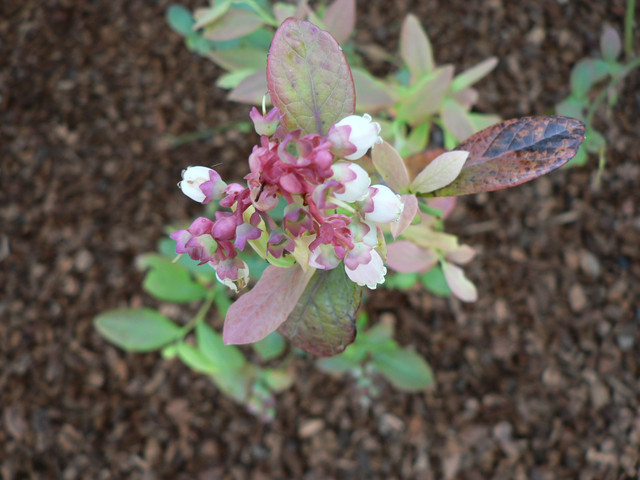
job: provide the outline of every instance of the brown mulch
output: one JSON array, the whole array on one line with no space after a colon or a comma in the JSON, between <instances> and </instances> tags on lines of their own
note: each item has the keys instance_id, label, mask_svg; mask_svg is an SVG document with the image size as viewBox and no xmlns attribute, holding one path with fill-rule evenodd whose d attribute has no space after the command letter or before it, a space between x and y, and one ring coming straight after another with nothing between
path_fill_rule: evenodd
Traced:
<instances>
[{"instance_id":1,"label":"brown mulch","mask_svg":"<svg viewBox=\"0 0 640 480\"><path fill-rule=\"evenodd\" d=\"M631 479L640 477L640 121L640 74L627 79L617 107L600 121L610 145L600 187L596 186L594 161L586 168L560 171L512 190L462 198L448 228L481 252L466 270L479 287L480 300L471 306L421 293L375 292L367 306L373 317L395 321L398 341L412 346L429 360L436 372L437 388L424 394L403 394L386 386L369 411L362 411L349 379L332 379L314 369L311 360L297 360L298 377L292 389L278 397L276 421L264 424L218 392L206 378L156 354L128 355L106 343L92 328L92 317L106 308L154 303L140 288L141 275L133 267L135 255L154 249L165 224L195 216L199 210L174 187L181 169L188 165L221 163L222 176L241 169L254 140L232 131L168 151L162 138L245 119L249 108L229 103L214 85L219 69L188 52L164 22L167 1L120 0L93 2L66 0L4 1L0 6L0 476L5 479L317 479L340 478L393 479ZM499 68L480 84L480 110L508 117L547 113L568 93L569 67L582 56L596 52L601 28L607 23L622 31L625 1L386 1L359 2L358 41L395 49L401 19L410 11L418 15L432 38L437 60L465 68L493 54L500 58Z\"/></svg>"}]
</instances>

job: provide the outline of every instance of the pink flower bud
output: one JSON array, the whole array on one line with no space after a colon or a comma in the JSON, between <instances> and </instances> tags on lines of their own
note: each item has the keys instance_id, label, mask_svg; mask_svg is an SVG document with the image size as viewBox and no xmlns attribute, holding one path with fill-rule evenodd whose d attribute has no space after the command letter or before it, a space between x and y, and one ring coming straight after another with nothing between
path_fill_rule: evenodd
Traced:
<instances>
[{"instance_id":1,"label":"pink flower bud","mask_svg":"<svg viewBox=\"0 0 640 480\"><path fill-rule=\"evenodd\" d=\"M360 158L372 147L376 144L382 143L382 139L379 135L381 128L379 123L373 122L370 115L364 114L362 117L355 115L348 116L336 123L334 127L338 129L342 127L350 127L348 138L348 142L355 146L356 150L354 153L343 155L346 160L356 160ZM331 138L331 131L329 135Z\"/></svg>"},{"instance_id":2,"label":"pink flower bud","mask_svg":"<svg viewBox=\"0 0 640 480\"><path fill-rule=\"evenodd\" d=\"M350 203L363 200L368 194L368 189L371 183L369 176L363 168L354 163L341 161L336 163L332 166L333 176L332 178L338 181L344 188L344 192L340 193L334 193L333 196L338 200Z\"/></svg>"},{"instance_id":3,"label":"pink flower bud","mask_svg":"<svg viewBox=\"0 0 640 480\"><path fill-rule=\"evenodd\" d=\"M273 108L270 112L263 116L256 107L253 107L249 115L254 124L255 131L260 135L272 136L276 131L279 125L280 113L278 108Z\"/></svg>"},{"instance_id":4,"label":"pink flower bud","mask_svg":"<svg viewBox=\"0 0 640 480\"><path fill-rule=\"evenodd\" d=\"M404 206L400 196L384 185L375 185L369 188L369 196L364 202L364 206L363 210L365 220L380 223L394 222L398 220L403 212Z\"/></svg>"},{"instance_id":5,"label":"pink flower bud","mask_svg":"<svg viewBox=\"0 0 640 480\"><path fill-rule=\"evenodd\" d=\"M349 278L355 283L361 286L366 286L370 289L376 289L377 285L384 283L387 270L383 263L382 259L376 250L359 242L359 244L355 244L354 249L350 250L345 257L345 270Z\"/></svg>"},{"instance_id":6,"label":"pink flower bud","mask_svg":"<svg viewBox=\"0 0 640 480\"><path fill-rule=\"evenodd\" d=\"M337 267L341 260L337 257L334 246L330 244L321 244L311 251L309 259L309 265L314 268L324 270L329 270Z\"/></svg>"},{"instance_id":7,"label":"pink flower bud","mask_svg":"<svg viewBox=\"0 0 640 480\"><path fill-rule=\"evenodd\" d=\"M249 268L245 261L238 258L224 260L215 265L211 265L215 268L217 279L236 293L247 285L249 281Z\"/></svg>"},{"instance_id":8,"label":"pink flower bud","mask_svg":"<svg viewBox=\"0 0 640 480\"><path fill-rule=\"evenodd\" d=\"M221 198L224 190L227 186L225 182L221 180L220 175L214 170L200 165L195 167L189 167L182 172L182 181L178 184L184 194L195 201L205 204Z\"/></svg>"}]
</instances>

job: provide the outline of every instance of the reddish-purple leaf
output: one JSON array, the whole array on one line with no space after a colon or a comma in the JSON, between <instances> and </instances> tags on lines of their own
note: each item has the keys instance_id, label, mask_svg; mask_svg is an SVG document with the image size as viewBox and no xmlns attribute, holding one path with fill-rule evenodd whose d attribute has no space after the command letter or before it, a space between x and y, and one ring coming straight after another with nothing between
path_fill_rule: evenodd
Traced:
<instances>
[{"instance_id":1,"label":"reddish-purple leaf","mask_svg":"<svg viewBox=\"0 0 640 480\"><path fill-rule=\"evenodd\" d=\"M320 356L332 356L342 352L346 347L354 341L356 333L355 317L361 298L362 288L353 283L347 276L342 266L328 271L317 270L286 322L281 325L278 332L287 338L297 347L313 355Z\"/></svg>"},{"instance_id":2,"label":"reddish-purple leaf","mask_svg":"<svg viewBox=\"0 0 640 480\"><path fill-rule=\"evenodd\" d=\"M393 237L395 239L405 230L409 227L419 210L418 201L417 197L412 194L405 194L401 195L404 206L403 211L398 221L390 223L390 230Z\"/></svg>"},{"instance_id":3,"label":"reddish-purple leaf","mask_svg":"<svg viewBox=\"0 0 640 480\"><path fill-rule=\"evenodd\" d=\"M365 112L372 114L378 111L389 107L396 102L389 87L372 76L367 72L357 68L353 68L352 73L355 85L358 111Z\"/></svg>"},{"instance_id":4,"label":"reddish-purple leaf","mask_svg":"<svg viewBox=\"0 0 640 480\"><path fill-rule=\"evenodd\" d=\"M332 4L327 7L323 19L324 26L329 33L331 33L338 43L346 42L355 28L356 4L355 0L335 0Z\"/></svg>"},{"instance_id":5,"label":"reddish-purple leaf","mask_svg":"<svg viewBox=\"0 0 640 480\"><path fill-rule=\"evenodd\" d=\"M229 93L228 98L236 102L254 105L262 103L262 99L267 92L267 84L265 71L262 69L247 76Z\"/></svg>"},{"instance_id":6,"label":"reddish-purple leaf","mask_svg":"<svg viewBox=\"0 0 640 480\"><path fill-rule=\"evenodd\" d=\"M457 147L456 150L468 150L470 154L459 176L450 184L426 195L429 196L443 196L462 195L513 187L541 176L563 165L576 154L584 138L585 128L584 124L576 119L558 116L536 116L509 120L499 123L477 133Z\"/></svg>"},{"instance_id":7,"label":"reddish-purple leaf","mask_svg":"<svg viewBox=\"0 0 640 480\"><path fill-rule=\"evenodd\" d=\"M281 122L287 131L302 130L304 134L319 134L326 135L332 125L355 111L355 89L350 69L343 51L332 36L309 22L288 18L277 30L272 41L267 62L267 75L269 92L274 106L278 107L283 116Z\"/></svg>"},{"instance_id":8,"label":"reddish-purple leaf","mask_svg":"<svg viewBox=\"0 0 640 480\"><path fill-rule=\"evenodd\" d=\"M386 264L392 269L400 273L414 273L412 272L424 273L430 270L434 267L437 262L437 257L432 251L420 247L413 242L405 240L401 240L387 244L387 257Z\"/></svg>"},{"instance_id":9,"label":"reddish-purple leaf","mask_svg":"<svg viewBox=\"0 0 640 480\"><path fill-rule=\"evenodd\" d=\"M421 77L424 73L430 73L435 68L431 44L427 35L416 16L409 14L403 22L400 37L400 53L402 58L408 67L414 80Z\"/></svg>"},{"instance_id":10,"label":"reddish-purple leaf","mask_svg":"<svg viewBox=\"0 0 640 480\"><path fill-rule=\"evenodd\" d=\"M297 266L289 268L284 268L268 266L261 277L252 290L243 295L230 306L226 315L223 331L223 339L226 344L244 344L259 341L278 328L287 318L294 309L313 273L313 268L309 272L305 272Z\"/></svg>"},{"instance_id":11,"label":"reddish-purple leaf","mask_svg":"<svg viewBox=\"0 0 640 480\"><path fill-rule=\"evenodd\" d=\"M447 282L453 294L461 300L465 302L475 302L478 297L477 289L471 281L467 279L462 268L446 261L442 261L441 264Z\"/></svg>"},{"instance_id":12,"label":"reddish-purple leaf","mask_svg":"<svg viewBox=\"0 0 640 480\"><path fill-rule=\"evenodd\" d=\"M225 41L240 38L253 32L259 28L263 23L262 19L254 12L236 9L231 8L220 18L205 27L203 36L214 41Z\"/></svg>"},{"instance_id":13,"label":"reddish-purple leaf","mask_svg":"<svg viewBox=\"0 0 640 480\"><path fill-rule=\"evenodd\" d=\"M374 147L371 154L372 161L375 167L389 187L398 192L406 191L410 182L408 170L401 156L390 144L385 141L381 144Z\"/></svg>"}]
</instances>

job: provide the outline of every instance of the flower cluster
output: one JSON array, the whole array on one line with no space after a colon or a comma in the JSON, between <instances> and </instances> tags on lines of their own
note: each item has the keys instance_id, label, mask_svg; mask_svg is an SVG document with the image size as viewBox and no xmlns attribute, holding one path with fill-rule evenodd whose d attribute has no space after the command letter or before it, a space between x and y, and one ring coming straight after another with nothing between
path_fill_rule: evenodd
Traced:
<instances>
[{"instance_id":1,"label":"flower cluster","mask_svg":"<svg viewBox=\"0 0 640 480\"><path fill-rule=\"evenodd\" d=\"M216 201L226 209L216 211L214 220L202 217L195 220L189 228L172 233L171 237L177 242L176 251L215 268L218 279L236 290L247 284L249 267L237 255L248 243L265 259L277 265L301 263L303 268L333 269L343 263L347 275L353 282L373 289L384 280L386 272L383 262L385 247L381 224L398 221L404 206L399 195L384 185L372 185L368 172L352 161L360 158L377 143L381 142L379 125L367 115L361 117L352 115L331 126L326 137L318 134L303 135L301 131L285 132L279 126L280 115L276 107L265 115L254 108L250 115L261 138L249 157L250 173L245 177L246 186L236 183L226 184L215 170L205 167L189 167L184 171L179 186L187 196L203 204ZM278 224L269 214L278 204L282 197L286 203L283 220Z\"/></svg>"}]
</instances>

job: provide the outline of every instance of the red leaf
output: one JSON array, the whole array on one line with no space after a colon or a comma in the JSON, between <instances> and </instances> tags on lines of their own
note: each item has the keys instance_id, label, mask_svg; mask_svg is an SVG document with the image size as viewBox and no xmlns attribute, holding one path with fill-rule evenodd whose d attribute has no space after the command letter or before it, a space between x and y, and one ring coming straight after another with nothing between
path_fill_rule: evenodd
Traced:
<instances>
[{"instance_id":1,"label":"red leaf","mask_svg":"<svg viewBox=\"0 0 640 480\"><path fill-rule=\"evenodd\" d=\"M251 343L261 340L280 326L294 309L308 282L314 270L305 273L297 266L289 268L284 268L269 266L252 290L243 295L228 309L223 330L223 339L226 344L240 344Z\"/></svg>"},{"instance_id":2,"label":"red leaf","mask_svg":"<svg viewBox=\"0 0 640 480\"><path fill-rule=\"evenodd\" d=\"M463 195L512 187L534 179L562 166L575 155L584 139L585 125L578 120L560 116L535 116L509 120L494 125L475 134L456 148L456 150L468 150L470 154L459 176L450 184L427 195L440 196Z\"/></svg>"},{"instance_id":3,"label":"red leaf","mask_svg":"<svg viewBox=\"0 0 640 480\"><path fill-rule=\"evenodd\" d=\"M287 131L302 130L304 134L327 134L329 128L343 118L355 112L355 89L350 68L342 50L334 38L327 32L306 21L289 18L283 22L274 35L267 60L267 72L268 88L274 106L278 107L282 115L281 122Z\"/></svg>"}]
</instances>

